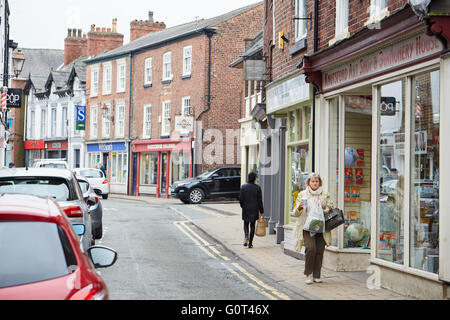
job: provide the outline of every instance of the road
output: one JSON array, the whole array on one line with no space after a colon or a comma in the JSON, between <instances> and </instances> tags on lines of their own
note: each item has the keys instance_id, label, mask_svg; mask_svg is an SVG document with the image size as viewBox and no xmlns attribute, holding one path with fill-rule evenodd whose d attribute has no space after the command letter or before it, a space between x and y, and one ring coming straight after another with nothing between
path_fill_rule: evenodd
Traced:
<instances>
[{"instance_id":1,"label":"road","mask_svg":"<svg viewBox=\"0 0 450 320\"><path fill-rule=\"evenodd\" d=\"M150 204L138 201L110 199L103 202L104 214L103 220L104 236L97 244L113 248L118 252L119 259L112 268L99 270L108 286L111 300L279 300L304 299L291 292L288 292L226 250L207 235L194 226L192 221L210 216L203 210L199 210L192 206L168 204Z\"/></svg>"}]
</instances>

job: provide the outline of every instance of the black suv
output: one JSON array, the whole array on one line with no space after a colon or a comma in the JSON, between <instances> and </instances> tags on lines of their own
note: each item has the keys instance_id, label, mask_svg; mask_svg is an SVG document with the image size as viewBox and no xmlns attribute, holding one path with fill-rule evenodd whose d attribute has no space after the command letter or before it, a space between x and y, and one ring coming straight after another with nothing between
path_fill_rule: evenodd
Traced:
<instances>
[{"instance_id":1,"label":"black suv","mask_svg":"<svg viewBox=\"0 0 450 320\"><path fill-rule=\"evenodd\" d=\"M176 182L171 187L171 193L172 197L180 199L184 204L200 204L204 199L219 198L223 197L228 198L238 198L240 193L241 183L241 167L226 167L224 168L218 168L204 173L198 177Z\"/></svg>"}]
</instances>

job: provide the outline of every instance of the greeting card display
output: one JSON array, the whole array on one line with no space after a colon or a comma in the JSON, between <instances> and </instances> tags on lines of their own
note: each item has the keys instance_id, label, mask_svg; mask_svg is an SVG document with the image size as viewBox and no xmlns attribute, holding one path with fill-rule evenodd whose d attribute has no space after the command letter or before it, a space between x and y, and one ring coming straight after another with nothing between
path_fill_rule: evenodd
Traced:
<instances>
[{"instance_id":1,"label":"greeting card display","mask_svg":"<svg viewBox=\"0 0 450 320\"><path fill-rule=\"evenodd\" d=\"M357 184L363 184L363 169L360 168L356 168L355 171L355 180Z\"/></svg>"},{"instance_id":2,"label":"greeting card display","mask_svg":"<svg viewBox=\"0 0 450 320\"><path fill-rule=\"evenodd\" d=\"M363 166L364 164L364 150L362 149L357 149L356 151L358 156L357 163L357 165Z\"/></svg>"},{"instance_id":3,"label":"greeting card display","mask_svg":"<svg viewBox=\"0 0 450 320\"><path fill-rule=\"evenodd\" d=\"M354 202L359 202L360 200L360 188L358 187L352 187L351 190L351 201Z\"/></svg>"},{"instance_id":4,"label":"greeting card display","mask_svg":"<svg viewBox=\"0 0 450 320\"><path fill-rule=\"evenodd\" d=\"M353 181L353 169L351 168L346 168L345 171L345 183L347 184L351 184Z\"/></svg>"},{"instance_id":5,"label":"greeting card display","mask_svg":"<svg viewBox=\"0 0 450 320\"><path fill-rule=\"evenodd\" d=\"M351 187L345 187L344 190L344 201L346 202L350 202L351 200Z\"/></svg>"}]
</instances>

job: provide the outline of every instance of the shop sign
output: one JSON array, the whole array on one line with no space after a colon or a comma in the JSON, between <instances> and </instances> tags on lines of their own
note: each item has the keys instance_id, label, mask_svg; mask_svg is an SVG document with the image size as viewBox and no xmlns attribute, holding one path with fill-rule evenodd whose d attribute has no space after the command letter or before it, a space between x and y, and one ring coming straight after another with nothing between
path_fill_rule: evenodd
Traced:
<instances>
[{"instance_id":1,"label":"shop sign","mask_svg":"<svg viewBox=\"0 0 450 320\"><path fill-rule=\"evenodd\" d=\"M21 89L8 88L7 97L7 108L21 108L22 106L22 104L23 90Z\"/></svg>"},{"instance_id":2,"label":"shop sign","mask_svg":"<svg viewBox=\"0 0 450 320\"><path fill-rule=\"evenodd\" d=\"M382 72L386 72L392 69L408 65L413 62L440 52L443 50L443 45L437 38L428 36L424 33L418 35L382 48L377 51L352 60L333 69L323 72L323 90L325 91L362 79L373 76Z\"/></svg>"},{"instance_id":3,"label":"shop sign","mask_svg":"<svg viewBox=\"0 0 450 320\"><path fill-rule=\"evenodd\" d=\"M155 150L170 149L174 149L176 148L176 144L149 144L151 145L147 145L147 149L150 150Z\"/></svg>"},{"instance_id":4,"label":"shop sign","mask_svg":"<svg viewBox=\"0 0 450 320\"><path fill-rule=\"evenodd\" d=\"M67 141L63 141L61 142L47 142L47 150L51 151L68 150L68 143Z\"/></svg>"},{"instance_id":5,"label":"shop sign","mask_svg":"<svg viewBox=\"0 0 450 320\"><path fill-rule=\"evenodd\" d=\"M397 102L395 97L381 97L381 104L380 106L381 116L395 116L396 114L396 108Z\"/></svg>"},{"instance_id":6,"label":"shop sign","mask_svg":"<svg viewBox=\"0 0 450 320\"><path fill-rule=\"evenodd\" d=\"M87 152L103 152L122 151L126 151L127 149L126 145L123 141L118 143L113 143L97 144L87 145Z\"/></svg>"},{"instance_id":7,"label":"shop sign","mask_svg":"<svg viewBox=\"0 0 450 320\"><path fill-rule=\"evenodd\" d=\"M25 141L25 149L28 150L41 150L45 149L45 142L42 140L38 141Z\"/></svg>"},{"instance_id":8,"label":"shop sign","mask_svg":"<svg viewBox=\"0 0 450 320\"><path fill-rule=\"evenodd\" d=\"M186 133L193 132L194 130L194 119L193 117L179 116L175 118L175 131L182 133Z\"/></svg>"},{"instance_id":9,"label":"shop sign","mask_svg":"<svg viewBox=\"0 0 450 320\"><path fill-rule=\"evenodd\" d=\"M265 80L265 62L261 60L246 60L244 63L244 79L247 81L261 81Z\"/></svg>"},{"instance_id":10,"label":"shop sign","mask_svg":"<svg viewBox=\"0 0 450 320\"><path fill-rule=\"evenodd\" d=\"M77 105L76 108L77 115L76 124L76 130L79 131L85 131L86 127L86 106L81 106Z\"/></svg>"},{"instance_id":11,"label":"shop sign","mask_svg":"<svg viewBox=\"0 0 450 320\"><path fill-rule=\"evenodd\" d=\"M310 100L310 86L305 80L305 75L301 75L294 78L292 78L280 84L270 88L267 91L267 114L271 114L284 108L289 107L302 102Z\"/></svg>"}]
</instances>

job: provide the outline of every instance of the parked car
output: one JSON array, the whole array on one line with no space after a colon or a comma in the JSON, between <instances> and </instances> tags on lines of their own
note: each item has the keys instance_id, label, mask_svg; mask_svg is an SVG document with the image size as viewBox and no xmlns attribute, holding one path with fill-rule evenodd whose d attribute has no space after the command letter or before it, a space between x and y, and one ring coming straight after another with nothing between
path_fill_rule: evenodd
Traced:
<instances>
[{"instance_id":1,"label":"parked car","mask_svg":"<svg viewBox=\"0 0 450 320\"><path fill-rule=\"evenodd\" d=\"M64 160L58 159L36 159L38 160L34 160L32 167L35 168L52 168L69 169L68 163Z\"/></svg>"},{"instance_id":2,"label":"parked car","mask_svg":"<svg viewBox=\"0 0 450 320\"><path fill-rule=\"evenodd\" d=\"M73 170L76 175L85 177L91 185L95 193L102 196L103 199L108 199L109 194L110 190L109 186L109 182L104 174L101 170L92 168L78 168Z\"/></svg>"},{"instance_id":3,"label":"parked car","mask_svg":"<svg viewBox=\"0 0 450 320\"><path fill-rule=\"evenodd\" d=\"M212 170L204 173L198 177L176 182L171 187L171 193L172 197L180 199L184 204L198 204L206 199L219 198L223 197L228 198L238 198L240 193L241 183L241 167L225 167Z\"/></svg>"},{"instance_id":4,"label":"parked car","mask_svg":"<svg viewBox=\"0 0 450 320\"><path fill-rule=\"evenodd\" d=\"M77 179L83 193L83 197L86 202L90 199L95 202L95 205L90 206L89 210L91 218L92 230L93 235L95 240L99 240L103 237L102 216L103 213L102 204L97 195L93 190L88 181L85 177L77 176Z\"/></svg>"},{"instance_id":5,"label":"parked car","mask_svg":"<svg viewBox=\"0 0 450 320\"><path fill-rule=\"evenodd\" d=\"M62 209L54 199L27 195L8 195L2 194L0 198L0 257L5 257L0 260L0 300L107 300L109 296L107 286L95 268L105 268L113 265L117 259L117 254L113 249L98 246L90 247L85 255L81 250L75 227L81 236L85 230L85 225L74 225L73 229Z\"/></svg>"},{"instance_id":6,"label":"parked car","mask_svg":"<svg viewBox=\"0 0 450 320\"><path fill-rule=\"evenodd\" d=\"M89 206L96 204L89 200L85 203L80 186L74 175L70 170L62 169L34 168L16 168L14 169L0 169L0 194L6 193L19 194L26 194L54 198L63 209L72 224L84 224L88 231L82 236L80 240L85 250L96 243L91 231L91 218L89 214Z\"/></svg>"}]
</instances>

